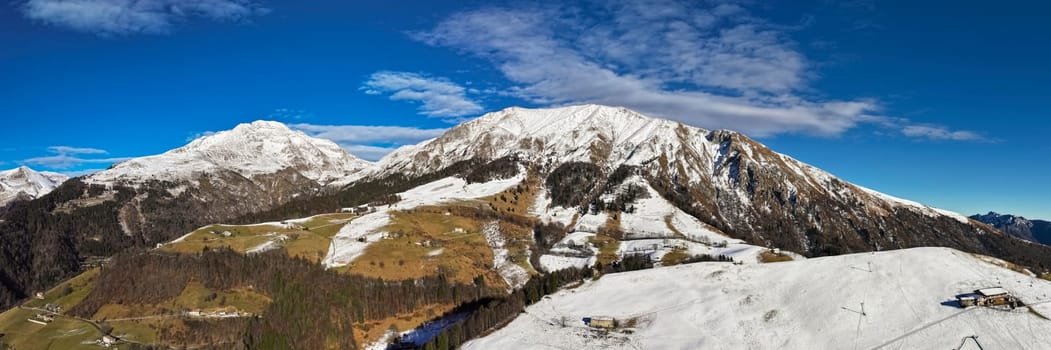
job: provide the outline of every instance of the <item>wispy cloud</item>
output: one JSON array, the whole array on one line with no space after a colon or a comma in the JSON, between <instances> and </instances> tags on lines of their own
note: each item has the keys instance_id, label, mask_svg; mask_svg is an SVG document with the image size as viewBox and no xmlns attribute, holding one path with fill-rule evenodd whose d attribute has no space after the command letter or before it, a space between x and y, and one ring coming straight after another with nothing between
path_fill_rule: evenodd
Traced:
<instances>
[{"instance_id":1,"label":"wispy cloud","mask_svg":"<svg viewBox=\"0 0 1051 350\"><path fill-rule=\"evenodd\" d=\"M949 141L994 142L994 140L989 139L975 132L959 130L952 130L946 127L937 125L907 125L901 128L901 134L909 137L923 139Z\"/></svg>"},{"instance_id":2,"label":"wispy cloud","mask_svg":"<svg viewBox=\"0 0 1051 350\"><path fill-rule=\"evenodd\" d=\"M100 149L92 148L74 147L68 146L52 146L48 148L49 152L60 154L105 154L109 152Z\"/></svg>"},{"instance_id":3,"label":"wispy cloud","mask_svg":"<svg viewBox=\"0 0 1051 350\"><path fill-rule=\"evenodd\" d=\"M367 145L343 145L342 147L352 154L362 159L370 161L377 161L383 158L383 157L397 149L397 147L371 146Z\"/></svg>"},{"instance_id":4,"label":"wispy cloud","mask_svg":"<svg viewBox=\"0 0 1051 350\"><path fill-rule=\"evenodd\" d=\"M172 32L175 26L192 18L200 18L217 21L234 22L244 22L252 17L267 14L270 10L250 0L28 0L16 3L26 18L46 24L78 31L98 34L102 36L136 34L160 34Z\"/></svg>"},{"instance_id":5,"label":"wispy cloud","mask_svg":"<svg viewBox=\"0 0 1051 350\"><path fill-rule=\"evenodd\" d=\"M191 142L202 137L210 136L216 134L216 132L214 131L202 131L200 132L193 132L188 135L185 140L187 142Z\"/></svg>"},{"instance_id":6,"label":"wispy cloud","mask_svg":"<svg viewBox=\"0 0 1051 350\"><path fill-rule=\"evenodd\" d=\"M789 35L792 29L757 18L741 5L691 2L669 0L640 2L614 1L583 10L572 6L511 8L487 8L458 13L446 18L429 30L411 33L412 37L429 45L450 48L488 61L513 84L506 93L536 104L551 105L594 103L625 106L647 114L677 120L700 127L734 129L756 136L793 133L834 136L863 124L883 125L894 119L883 115L880 101L869 98L846 100L824 98L809 86L816 74L795 41Z\"/></svg>"},{"instance_id":7,"label":"wispy cloud","mask_svg":"<svg viewBox=\"0 0 1051 350\"><path fill-rule=\"evenodd\" d=\"M483 111L483 107L477 102L467 96L468 92L465 88L444 78L428 76L416 73L406 72L382 71L373 74L363 84L361 88L367 94L390 94L389 98L393 100L410 101L421 103L418 109L421 114L433 117L460 117L479 113Z\"/></svg>"},{"instance_id":8,"label":"wispy cloud","mask_svg":"<svg viewBox=\"0 0 1051 350\"><path fill-rule=\"evenodd\" d=\"M293 129L302 131L313 137L328 139L338 144L349 152L360 158L372 161L378 160L401 145L417 143L421 141L439 136L447 129L424 129L412 127L390 126L335 125L318 125L301 123L288 125Z\"/></svg>"},{"instance_id":9,"label":"wispy cloud","mask_svg":"<svg viewBox=\"0 0 1051 350\"><path fill-rule=\"evenodd\" d=\"M280 108L275 110L266 117L266 119L271 120L277 120L281 121L292 120L297 120L309 119L313 117L313 113L304 110L284 108Z\"/></svg>"},{"instance_id":10,"label":"wispy cloud","mask_svg":"<svg viewBox=\"0 0 1051 350\"><path fill-rule=\"evenodd\" d=\"M60 173L72 178L92 174L106 170L102 168L98 168L96 169L87 169L72 171L64 171Z\"/></svg>"},{"instance_id":11,"label":"wispy cloud","mask_svg":"<svg viewBox=\"0 0 1051 350\"><path fill-rule=\"evenodd\" d=\"M85 158L80 155L94 155L109 154L105 150L90 148L63 146L52 146L48 148L48 152L54 154L49 156L36 157L23 160L22 163L54 169L67 169L86 164L109 164L121 162L132 158L130 157Z\"/></svg>"}]
</instances>

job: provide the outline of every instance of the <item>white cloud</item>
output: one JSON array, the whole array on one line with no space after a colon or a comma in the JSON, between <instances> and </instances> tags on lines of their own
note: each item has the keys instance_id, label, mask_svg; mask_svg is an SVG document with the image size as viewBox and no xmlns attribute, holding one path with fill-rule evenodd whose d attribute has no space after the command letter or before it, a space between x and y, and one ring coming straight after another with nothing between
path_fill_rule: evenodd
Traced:
<instances>
[{"instance_id":1,"label":"white cloud","mask_svg":"<svg viewBox=\"0 0 1051 350\"><path fill-rule=\"evenodd\" d=\"M86 169L74 171L65 171L60 173L72 178L74 177L78 177L92 174L106 170L102 168L95 169Z\"/></svg>"},{"instance_id":2,"label":"white cloud","mask_svg":"<svg viewBox=\"0 0 1051 350\"><path fill-rule=\"evenodd\" d=\"M187 142L191 142L202 137L211 136L217 133L214 131L203 131L201 132L197 132L191 133L186 137L185 141Z\"/></svg>"},{"instance_id":3,"label":"white cloud","mask_svg":"<svg viewBox=\"0 0 1051 350\"><path fill-rule=\"evenodd\" d=\"M883 125L894 119L881 115L881 105L873 99L839 100L814 97L808 83L815 75L805 57L783 27L755 18L743 6L723 4L704 7L691 2L668 1L613 2L585 11L573 7L489 8L458 13L444 19L430 30L411 34L414 38L432 46L447 47L490 61L513 85L507 93L537 104L552 105L595 103L624 106L647 114L676 120L709 129L726 128L760 136L784 133L803 133L828 136L838 135L863 123Z\"/></svg>"},{"instance_id":4,"label":"white cloud","mask_svg":"<svg viewBox=\"0 0 1051 350\"><path fill-rule=\"evenodd\" d=\"M19 7L26 18L59 27L102 35L123 35L140 33L151 34L170 33L176 25L191 18L201 18L218 21L237 22L245 21L254 16L262 15L270 11L250 0L28 0L21 3Z\"/></svg>"},{"instance_id":5,"label":"white cloud","mask_svg":"<svg viewBox=\"0 0 1051 350\"><path fill-rule=\"evenodd\" d=\"M130 157L98 158L84 158L73 156L66 154L59 154L57 155L31 158L22 161L25 163L49 168L60 169L66 169L85 164L110 164L125 161L132 158Z\"/></svg>"},{"instance_id":6,"label":"white cloud","mask_svg":"<svg viewBox=\"0 0 1051 350\"><path fill-rule=\"evenodd\" d=\"M100 149L92 148L88 148L65 146L52 146L47 148L50 152L60 154L105 154L109 152Z\"/></svg>"},{"instance_id":7,"label":"white cloud","mask_svg":"<svg viewBox=\"0 0 1051 350\"><path fill-rule=\"evenodd\" d=\"M988 142L992 141L981 135L972 131L952 130L944 126L932 125L906 125L901 130L902 134L909 137L933 140L958 141L965 141Z\"/></svg>"},{"instance_id":8,"label":"white cloud","mask_svg":"<svg viewBox=\"0 0 1051 350\"><path fill-rule=\"evenodd\" d=\"M54 155L26 159L21 162L24 163L54 169L67 169L84 164L110 164L124 161L130 159L130 157L89 158L80 157L79 155L108 154L105 150L93 148L74 147L66 146L50 146L47 150Z\"/></svg>"},{"instance_id":9,"label":"white cloud","mask_svg":"<svg viewBox=\"0 0 1051 350\"><path fill-rule=\"evenodd\" d=\"M359 144L380 142L390 144L405 144L414 143L439 136L447 129L424 129L412 127L392 126L335 125L318 125L301 123L288 125L293 129L302 131L314 137L324 138L339 143L348 143Z\"/></svg>"},{"instance_id":10,"label":"white cloud","mask_svg":"<svg viewBox=\"0 0 1051 350\"><path fill-rule=\"evenodd\" d=\"M293 129L302 131L311 136L330 140L338 144L349 152L362 159L373 161L377 160L396 149L396 146L415 143L440 136L447 129L424 129L411 127L391 126L334 125L318 125L301 123L288 125Z\"/></svg>"},{"instance_id":11,"label":"white cloud","mask_svg":"<svg viewBox=\"0 0 1051 350\"><path fill-rule=\"evenodd\" d=\"M370 161L377 161L398 148L396 147L370 146L368 145L341 145L342 147L352 154L362 159Z\"/></svg>"},{"instance_id":12,"label":"white cloud","mask_svg":"<svg viewBox=\"0 0 1051 350\"><path fill-rule=\"evenodd\" d=\"M381 71L372 74L361 88L366 94L390 94L390 100L414 101L421 104L418 108L421 114L433 117L460 117L479 113L483 111L483 107L467 96L467 92L464 87L442 78L430 77L416 73L404 72Z\"/></svg>"}]
</instances>

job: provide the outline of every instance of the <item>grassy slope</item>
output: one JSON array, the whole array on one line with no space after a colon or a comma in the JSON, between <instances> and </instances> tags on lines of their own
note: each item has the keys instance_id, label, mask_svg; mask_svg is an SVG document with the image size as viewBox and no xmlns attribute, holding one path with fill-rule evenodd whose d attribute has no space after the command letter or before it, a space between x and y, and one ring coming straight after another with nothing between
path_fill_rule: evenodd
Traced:
<instances>
[{"instance_id":1,"label":"grassy slope","mask_svg":"<svg viewBox=\"0 0 1051 350\"><path fill-rule=\"evenodd\" d=\"M103 336L94 327L87 323L64 317L57 317L55 321L45 326L28 322L27 319L36 316L37 311L15 308L0 314L0 332L5 334L3 338L4 342L16 349L97 349L98 347L90 343Z\"/></svg>"}]
</instances>

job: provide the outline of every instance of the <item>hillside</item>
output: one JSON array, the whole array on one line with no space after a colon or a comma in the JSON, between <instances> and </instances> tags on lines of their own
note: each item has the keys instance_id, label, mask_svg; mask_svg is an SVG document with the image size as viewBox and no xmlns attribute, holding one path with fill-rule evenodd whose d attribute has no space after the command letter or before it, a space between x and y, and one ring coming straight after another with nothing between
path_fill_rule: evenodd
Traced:
<instances>
[{"instance_id":1,"label":"hillside","mask_svg":"<svg viewBox=\"0 0 1051 350\"><path fill-rule=\"evenodd\" d=\"M739 266L723 263L703 263L614 274L571 290L564 290L526 309L526 314L490 335L467 344L464 349L516 348L528 343L540 347L586 349L686 349L709 348L744 349L959 349L979 349L966 337L975 336L984 349L1045 349L1051 347L1051 339L1043 336L1051 330L1051 321L1026 309L1008 311L986 308L960 309L953 296L989 286L1003 286L1029 304L1051 301L1051 283L993 265L983 258L946 248L919 248L884 252L855 254L783 263ZM582 317L611 316L627 326L621 330L605 332L583 326ZM1049 303L1033 307L1046 316Z\"/></svg>"},{"instance_id":2,"label":"hillside","mask_svg":"<svg viewBox=\"0 0 1051 350\"><path fill-rule=\"evenodd\" d=\"M130 248L151 247L208 224L229 221L247 214L267 210L294 199L314 196L335 180L348 178L371 165L354 157L330 141L313 138L275 122L257 121L199 138L185 146L162 154L128 160L96 174L67 181L46 195L31 201L17 202L4 214L0 229L0 303L3 307L79 272L81 261L96 257L106 257Z\"/></svg>"}]
</instances>

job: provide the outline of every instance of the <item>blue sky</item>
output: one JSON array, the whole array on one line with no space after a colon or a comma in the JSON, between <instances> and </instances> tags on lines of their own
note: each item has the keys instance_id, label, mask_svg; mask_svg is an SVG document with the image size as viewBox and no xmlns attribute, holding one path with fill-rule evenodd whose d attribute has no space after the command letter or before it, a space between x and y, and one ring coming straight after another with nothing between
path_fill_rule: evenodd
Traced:
<instances>
[{"instance_id":1,"label":"blue sky","mask_svg":"<svg viewBox=\"0 0 1051 350\"><path fill-rule=\"evenodd\" d=\"M1013 0L992 5L954 1L900 4L876 1L724 2L671 1L637 2L405 2L373 5L355 1L151 0L20 0L0 5L0 95L5 131L0 139L0 169L26 165L39 169L78 174L100 169L124 158L161 153L200 135L257 119L279 120L311 134L332 139L363 158L376 159L395 147L432 137L458 122L513 105L536 107L580 103L620 105L700 127L737 129L780 151L866 187L967 214L991 210L1051 219L1047 162L1051 68L1051 25L1045 20L1049 5Z\"/></svg>"}]
</instances>

